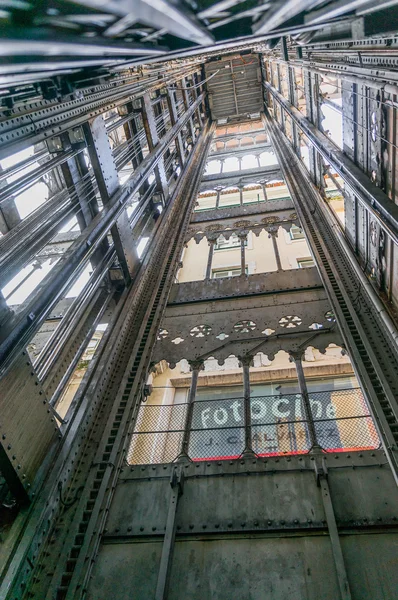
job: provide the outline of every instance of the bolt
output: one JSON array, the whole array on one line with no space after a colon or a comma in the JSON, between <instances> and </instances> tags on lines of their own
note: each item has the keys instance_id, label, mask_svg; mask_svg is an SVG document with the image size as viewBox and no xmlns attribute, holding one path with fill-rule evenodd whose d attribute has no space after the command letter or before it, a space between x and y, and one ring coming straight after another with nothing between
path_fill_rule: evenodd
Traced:
<instances>
[{"instance_id":1,"label":"bolt","mask_svg":"<svg viewBox=\"0 0 398 600\"><path fill-rule=\"evenodd\" d=\"M299 521L296 519L294 521L295 524L298 524Z\"/></svg>"},{"instance_id":2,"label":"bolt","mask_svg":"<svg viewBox=\"0 0 398 600\"><path fill-rule=\"evenodd\" d=\"M232 527L232 523L230 523L232 522L228 523L228 527L231 528Z\"/></svg>"},{"instance_id":3,"label":"bolt","mask_svg":"<svg viewBox=\"0 0 398 600\"><path fill-rule=\"evenodd\" d=\"M268 520L268 525L271 525L272 524L272 520Z\"/></svg>"},{"instance_id":4,"label":"bolt","mask_svg":"<svg viewBox=\"0 0 398 600\"><path fill-rule=\"evenodd\" d=\"M245 527L246 523L244 522L242 522L241 525L243 527Z\"/></svg>"},{"instance_id":5,"label":"bolt","mask_svg":"<svg viewBox=\"0 0 398 600\"><path fill-rule=\"evenodd\" d=\"M217 528L218 529L220 525L217 523L216 525L215 523L215 528Z\"/></svg>"},{"instance_id":6,"label":"bolt","mask_svg":"<svg viewBox=\"0 0 398 600\"><path fill-rule=\"evenodd\" d=\"M152 531L156 531L156 526L153 526L152 529Z\"/></svg>"},{"instance_id":7,"label":"bolt","mask_svg":"<svg viewBox=\"0 0 398 600\"><path fill-rule=\"evenodd\" d=\"M194 526L193 524L190 524L189 527L191 530L195 527Z\"/></svg>"},{"instance_id":8,"label":"bolt","mask_svg":"<svg viewBox=\"0 0 398 600\"><path fill-rule=\"evenodd\" d=\"M144 531L144 527L141 526L140 529L141 532Z\"/></svg>"},{"instance_id":9,"label":"bolt","mask_svg":"<svg viewBox=\"0 0 398 600\"><path fill-rule=\"evenodd\" d=\"M284 519L283 521L282 519L280 522L281 525L284 525L285 523Z\"/></svg>"}]
</instances>

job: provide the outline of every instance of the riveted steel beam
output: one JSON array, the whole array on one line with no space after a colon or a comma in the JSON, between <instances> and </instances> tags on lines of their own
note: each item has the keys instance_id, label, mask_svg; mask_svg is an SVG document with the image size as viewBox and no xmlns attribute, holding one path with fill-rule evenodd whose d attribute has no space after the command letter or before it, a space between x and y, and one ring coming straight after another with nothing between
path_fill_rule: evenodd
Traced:
<instances>
[{"instance_id":1,"label":"riveted steel beam","mask_svg":"<svg viewBox=\"0 0 398 600\"><path fill-rule=\"evenodd\" d=\"M72 245L69 250L32 294L23 310L10 321L0 337L0 362L4 365L10 363L15 355L24 347L43 321L48 311L55 305L62 295L83 270L84 266L105 238L109 230L115 223L129 201L138 190L156 166L171 142L189 119L203 98L202 94L198 99L181 118L178 124L171 128L162 139L154 151L150 153L122 187L114 193L105 210L95 217L79 238Z\"/></svg>"},{"instance_id":2,"label":"riveted steel beam","mask_svg":"<svg viewBox=\"0 0 398 600\"><path fill-rule=\"evenodd\" d=\"M311 123L272 86L267 82L262 82L283 109L287 112L305 134L314 147L333 168L354 193L364 206L374 217L392 240L398 245L398 208L381 189L372 184L368 177L324 134Z\"/></svg>"},{"instance_id":3,"label":"riveted steel beam","mask_svg":"<svg viewBox=\"0 0 398 600\"><path fill-rule=\"evenodd\" d=\"M267 127L270 135L294 203L313 255L316 261L346 347L376 423L395 479L398 483L398 390L395 372L398 368L398 333L357 264L356 259L335 224L328 208L309 179L306 171L288 143L271 118L267 115Z\"/></svg>"}]
</instances>

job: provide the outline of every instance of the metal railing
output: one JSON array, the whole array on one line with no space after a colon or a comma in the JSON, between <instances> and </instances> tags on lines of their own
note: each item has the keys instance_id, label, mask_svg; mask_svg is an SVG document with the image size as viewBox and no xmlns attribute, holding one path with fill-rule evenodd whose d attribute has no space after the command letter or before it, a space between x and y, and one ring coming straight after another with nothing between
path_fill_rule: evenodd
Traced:
<instances>
[{"instance_id":1,"label":"metal railing","mask_svg":"<svg viewBox=\"0 0 398 600\"><path fill-rule=\"evenodd\" d=\"M352 389L309 393L312 417L318 444L325 452L354 451L374 449L380 447L380 440L360 389ZM302 396L298 394L270 396L253 396L250 401L251 421L251 449L259 456L272 456L304 454L311 450L309 423L305 416ZM192 419L189 431L188 457L194 461L231 459L238 458L243 452L245 444L244 401L242 397L205 400L199 399L194 402ZM152 405L142 404L139 409L128 455L128 463L133 464L148 464L172 462L181 455L186 424L188 403L169 405Z\"/></svg>"}]
</instances>

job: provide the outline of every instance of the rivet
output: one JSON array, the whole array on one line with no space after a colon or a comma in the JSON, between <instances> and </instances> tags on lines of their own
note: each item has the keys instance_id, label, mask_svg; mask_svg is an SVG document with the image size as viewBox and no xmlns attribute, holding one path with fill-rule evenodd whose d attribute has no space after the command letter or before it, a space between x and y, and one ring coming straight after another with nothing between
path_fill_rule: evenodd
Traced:
<instances>
[{"instance_id":1,"label":"rivet","mask_svg":"<svg viewBox=\"0 0 398 600\"><path fill-rule=\"evenodd\" d=\"M242 522L241 525L243 527L245 527L246 523L244 522Z\"/></svg>"},{"instance_id":2,"label":"rivet","mask_svg":"<svg viewBox=\"0 0 398 600\"><path fill-rule=\"evenodd\" d=\"M217 528L218 529L220 525L217 523L216 525L215 523L215 528Z\"/></svg>"},{"instance_id":3,"label":"rivet","mask_svg":"<svg viewBox=\"0 0 398 600\"><path fill-rule=\"evenodd\" d=\"M192 525L191 523L189 526L190 529L193 529L194 527L193 523Z\"/></svg>"},{"instance_id":4,"label":"rivet","mask_svg":"<svg viewBox=\"0 0 398 600\"><path fill-rule=\"evenodd\" d=\"M156 531L156 526L153 526L152 529L152 531Z\"/></svg>"},{"instance_id":5,"label":"rivet","mask_svg":"<svg viewBox=\"0 0 398 600\"><path fill-rule=\"evenodd\" d=\"M254 526L258 526L259 524L259 523L256 519L254 522Z\"/></svg>"},{"instance_id":6,"label":"rivet","mask_svg":"<svg viewBox=\"0 0 398 600\"><path fill-rule=\"evenodd\" d=\"M272 520L268 520L268 525L271 525L272 524Z\"/></svg>"},{"instance_id":7,"label":"rivet","mask_svg":"<svg viewBox=\"0 0 398 600\"><path fill-rule=\"evenodd\" d=\"M228 523L228 527L231 528L232 527L232 523L230 523L232 522Z\"/></svg>"},{"instance_id":8,"label":"rivet","mask_svg":"<svg viewBox=\"0 0 398 600\"><path fill-rule=\"evenodd\" d=\"M202 526L203 529L206 529L207 527L206 523L205 525L204 523Z\"/></svg>"},{"instance_id":9,"label":"rivet","mask_svg":"<svg viewBox=\"0 0 398 600\"><path fill-rule=\"evenodd\" d=\"M299 521L296 519L294 521L295 524L298 524Z\"/></svg>"},{"instance_id":10,"label":"rivet","mask_svg":"<svg viewBox=\"0 0 398 600\"><path fill-rule=\"evenodd\" d=\"M130 532L132 531L132 527L131 526L127 528L127 531Z\"/></svg>"},{"instance_id":11,"label":"rivet","mask_svg":"<svg viewBox=\"0 0 398 600\"><path fill-rule=\"evenodd\" d=\"M144 527L141 526L140 529L141 532L144 531Z\"/></svg>"},{"instance_id":12,"label":"rivet","mask_svg":"<svg viewBox=\"0 0 398 600\"><path fill-rule=\"evenodd\" d=\"M283 521L282 519L280 522L281 525L284 525L285 523L284 519Z\"/></svg>"}]
</instances>

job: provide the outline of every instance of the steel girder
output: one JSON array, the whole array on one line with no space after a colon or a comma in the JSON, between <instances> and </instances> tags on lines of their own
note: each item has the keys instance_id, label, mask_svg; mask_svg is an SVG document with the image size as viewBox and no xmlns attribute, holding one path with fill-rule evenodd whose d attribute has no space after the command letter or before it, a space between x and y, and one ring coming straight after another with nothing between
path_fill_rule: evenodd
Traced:
<instances>
[{"instance_id":1,"label":"steel girder","mask_svg":"<svg viewBox=\"0 0 398 600\"><path fill-rule=\"evenodd\" d=\"M317 264L345 344L380 433L387 456L396 480L398 483L398 390L396 374L398 370L398 352L397 347L398 333L376 295L357 264L356 259L334 222L328 208L324 203L318 191L311 182L303 166L274 122L267 116L267 127L303 228Z\"/></svg>"},{"instance_id":2,"label":"steel girder","mask_svg":"<svg viewBox=\"0 0 398 600\"><path fill-rule=\"evenodd\" d=\"M185 241L188 242L193 237L198 244L203 238L212 239L216 236L222 235L228 240L233 233L245 235L250 231L258 237L263 230L269 232L276 231L281 227L288 232L291 228L293 224L299 226L297 214L291 209L281 210L271 207L268 212L258 213L254 215L247 215L242 211L241 215L232 219L214 220L206 223L206 225L195 225L191 223Z\"/></svg>"},{"instance_id":3,"label":"steel girder","mask_svg":"<svg viewBox=\"0 0 398 600\"><path fill-rule=\"evenodd\" d=\"M236 356L251 355L261 351L272 361L279 350L291 351L312 346L324 352L329 343L341 344L340 332L329 318L330 305L316 269L279 271L263 274L175 284L152 357L155 363L165 360L173 367L182 359L193 361L213 357L221 364L232 354ZM316 323L317 329L311 327Z\"/></svg>"},{"instance_id":4,"label":"steel girder","mask_svg":"<svg viewBox=\"0 0 398 600\"><path fill-rule=\"evenodd\" d=\"M273 180L277 180L281 179L281 172L279 166L275 165L276 166L270 166L257 168L253 168L240 171L235 171L211 175L204 175L199 192L207 191L219 186L232 187L238 185L244 185L256 182Z\"/></svg>"},{"instance_id":5,"label":"steel girder","mask_svg":"<svg viewBox=\"0 0 398 600\"><path fill-rule=\"evenodd\" d=\"M145 73L143 78L139 73L124 72L122 76L115 77L110 81L75 90L67 99L60 102L56 100L39 100L33 105L19 105L11 109L3 110L0 132L0 158L4 158L10 154L49 138L59 135L103 113L142 96L144 92L159 89L177 81L186 74L188 69L174 66L166 70L166 75L158 73L156 68ZM197 71L197 67L191 66L189 72Z\"/></svg>"},{"instance_id":6,"label":"steel girder","mask_svg":"<svg viewBox=\"0 0 398 600\"><path fill-rule=\"evenodd\" d=\"M291 200L283 198L270 201L263 201L256 204L251 203L247 204L203 210L192 213L191 226L193 231L198 232L202 230L198 227L206 228L209 224L220 222L224 223L230 220L241 219L259 219L260 215L273 217L272 216L279 213L286 215L287 211L291 216L294 206Z\"/></svg>"}]
</instances>

